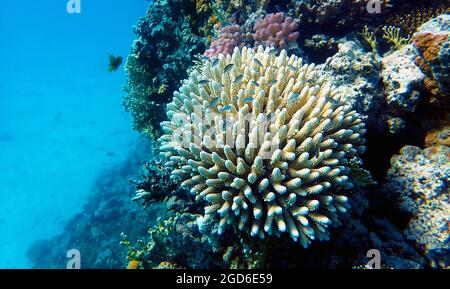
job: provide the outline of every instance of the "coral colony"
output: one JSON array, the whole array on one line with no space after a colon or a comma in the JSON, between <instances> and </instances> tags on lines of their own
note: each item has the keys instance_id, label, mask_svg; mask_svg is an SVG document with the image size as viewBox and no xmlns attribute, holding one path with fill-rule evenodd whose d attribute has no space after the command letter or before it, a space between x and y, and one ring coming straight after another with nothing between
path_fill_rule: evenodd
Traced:
<instances>
[{"instance_id":1,"label":"coral colony","mask_svg":"<svg viewBox=\"0 0 450 289\"><path fill-rule=\"evenodd\" d=\"M270 53L270 49L259 46L257 50L235 48L233 54L219 55L217 62L206 61L200 73L194 70L178 91L174 93L173 101L167 105L169 121L161 123L165 134L160 139L160 149L168 160L166 166L173 167L172 178L182 180L182 186L191 189L198 200L206 200L210 205L205 208L206 217L219 218L218 234L223 234L226 224L232 224L254 236L277 235L286 232L306 248L313 239L328 240L327 226L337 222L337 212L346 213L347 198L345 191L352 186L348 181L349 160L364 152L364 125L358 113L346 104L346 98L338 94L316 68L314 64L308 65L293 54L290 58L284 49L278 56Z\"/></svg>"}]
</instances>

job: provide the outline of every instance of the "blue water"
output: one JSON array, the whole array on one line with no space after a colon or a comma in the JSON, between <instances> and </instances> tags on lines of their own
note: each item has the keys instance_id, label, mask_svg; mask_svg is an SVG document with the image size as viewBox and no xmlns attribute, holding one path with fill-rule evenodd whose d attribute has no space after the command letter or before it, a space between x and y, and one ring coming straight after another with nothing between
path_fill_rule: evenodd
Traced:
<instances>
[{"instance_id":1,"label":"blue water","mask_svg":"<svg viewBox=\"0 0 450 289\"><path fill-rule=\"evenodd\" d=\"M128 114L124 112L121 104L122 88L124 81L123 64L117 72L107 73L108 54L120 55L125 58L134 37L132 27L145 12L149 2L145 0L81 0L81 14L68 14L66 10L66 0L48 0L32 1L2 0L0 12L0 243L0 268L29 268L25 254L29 246L37 240L51 237L61 232L65 222L80 210L91 189L93 179L105 167L115 164L125 157L129 145L138 135L132 131Z\"/></svg>"}]
</instances>

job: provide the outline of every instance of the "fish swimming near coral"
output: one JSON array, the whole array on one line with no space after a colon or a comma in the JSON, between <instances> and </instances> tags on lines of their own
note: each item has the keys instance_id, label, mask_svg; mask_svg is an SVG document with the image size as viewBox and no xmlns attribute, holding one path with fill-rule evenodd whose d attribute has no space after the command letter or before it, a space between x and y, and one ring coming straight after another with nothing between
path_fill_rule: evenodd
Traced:
<instances>
[{"instance_id":1,"label":"fish swimming near coral","mask_svg":"<svg viewBox=\"0 0 450 289\"><path fill-rule=\"evenodd\" d=\"M229 72L234 68L234 64L229 64L224 68L223 72L224 74Z\"/></svg>"},{"instance_id":2,"label":"fish swimming near coral","mask_svg":"<svg viewBox=\"0 0 450 289\"><path fill-rule=\"evenodd\" d=\"M296 100L300 94L298 93L293 93L289 96L288 101L292 101L291 102Z\"/></svg>"},{"instance_id":3,"label":"fish swimming near coral","mask_svg":"<svg viewBox=\"0 0 450 289\"><path fill-rule=\"evenodd\" d=\"M273 79L267 82L269 83L266 84L272 85L276 85L278 81L275 79Z\"/></svg>"},{"instance_id":4,"label":"fish swimming near coral","mask_svg":"<svg viewBox=\"0 0 450 289\"><path fill-rule=\"evenodd\" d=\"M109 72L113 72L117 70L120 66L122 64L123 58L120 56L116 57L112 55L110 55L109 58L109 63L108 70Z\"/></svg>"},{"instance_id":5,"label":"fish swimming near coral","mask_svg":"<svg viewBox=\"0 0 450 289\"><path fill-rule=\"evenodd\" d=\"M233 106L232 105L228 105L224 107L223 107L222 111L224 112L225 111L230 111L231 110Z\"/></svg>"},{"instance_id":6,"label":"fish swimming near coral","mask_svg":"<svg viewBox=\"0 0 450 289\"><path fill-rule=\"evenodd\" d=\"M242 73L241 75L237 76L234 81L236 83L238 83L242 81L244 76Z\"/></svg>"},{"instance_id":7,"label":"fish swimming near coral","mask_svg":"<svg viewBox=\"0 0 450 289\"><path fill-rule=\"evenodd\" d=\"M219 60L217 57L216 59L214 59L211 66L214 67L218 64Z\"/></svg>"},{"instance_id":8,"label":"fish swimming near coral","mask_svg":"<svg viewBox=\"0 0 450 289\"><path fill-rule=\"evenodd\" d=\"M256 58L254 58L253 61L259 66L263 67L262 63Z\"/></svg>"},{"instance_id":9,"label":"fish swimming near coral","mask_svg":"<svg viewBox=\"0 0 450 289\"><path fill-rule=\"evenodd\" d=\"M220 98L218 97L214 97L216 98L212 99L211 104L211 106L216 106Z\"/></svg>"},{"instance_id":10,"label":"fish swimming near coral","mask_svg":"<svg viewBox=\"0 0 450 289\"><path fill-rule=\"evenodd\" d=\"M288 45L287 50L295 50L299 48L297 42L295 41L291 41Z\"/></svg>"},{"instance_id":11,"label":"fish swimming near coral","mask_svg":"<svg viewBox=\"0 0 450 289\"><path fill-rule=\"evenodd\" d=\"M209 80L201 80L200 79L199 84L204 85L209 83L211 81Z\"/></svg>"}]
</instances>

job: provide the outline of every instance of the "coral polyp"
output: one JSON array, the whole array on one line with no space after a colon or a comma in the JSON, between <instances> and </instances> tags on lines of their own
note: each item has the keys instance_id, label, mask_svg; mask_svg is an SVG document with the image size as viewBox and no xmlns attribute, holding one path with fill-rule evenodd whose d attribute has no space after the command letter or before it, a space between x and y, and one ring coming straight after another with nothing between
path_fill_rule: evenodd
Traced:
<instances>
[{"instance_id":1,"label":"coral polyp","mask_svg":"<svg viewBox=\"0 0 450 289\"><path fill-rule=\"evenodd\" d=\"M330 224L339 224L338 213L345 213L348 208L348 193L351 187L349 161L365 151L363 136L365 132L363 118L347 104L345 96L338 94L321 72L314 64L305 64L296 55L288 56L284 49L276 56L272 49L259 46L257 50L246 48L235 48L232 54L220 54L216 60L205 60L200 69L192 71L189 77L174 94L173 101L167 105L167 115L169 119L161 124L165 133L160 139L160 151L168 160L165 165L172 169L171 178L190 190L200 204L205 204L205 218L218 219L217 233L222 234L229 225L253 236L264 238L271 235L281 236L286 234L306 247L315 239L326 240L330 237L327 228Z\"/></svg>"}]
</instances>

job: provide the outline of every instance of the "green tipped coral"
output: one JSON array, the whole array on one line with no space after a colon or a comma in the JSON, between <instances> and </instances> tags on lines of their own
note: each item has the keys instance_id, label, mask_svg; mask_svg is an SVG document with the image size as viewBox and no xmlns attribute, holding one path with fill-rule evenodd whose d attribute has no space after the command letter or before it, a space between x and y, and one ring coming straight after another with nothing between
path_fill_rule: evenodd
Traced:
<instances>
[{"instance_id":1,"label":"green tipped coral","mask_svg":"<svg viewBox=\"0 0 450 289\"><path fill-rule=\"evenodd\" d=\"M411 37L406 37L406 38L401 35L401 29L396 27L390 26L384 26L383 28L382 26L383 34L383 38L394 45L395 50L399 50L400 49L405 45L409 44L411 41Z\"/></svg>"},{"instance_id":2,"label":"green tipped coral","mask_svg":"<svg viewBox=\"0 0 450 289\"><path fill-rule=\"evenodd\" d=\"M315 66L304 64L295 54L289 57L284 49L278 56L260 46L256 51L245 47L240 50L236 48L232 55L219 55L218 60L205 61L201 73L195 69L174 94L173 101L166 106L169 120L161 123L165 133L160 139L160 151L168 160L165 165L172 169L172 179L181 182L183 187L189 188L199 202L203 200L210 204L205 207L206 219L218 219L217 233L223 234L229 224L253 236L265 237L286 234L306 247L315 239L325 240L329 238L327 227L332 224L339 224L338 215L347 211L348 191L352 186L349 177L349 160L364 152L364 124L359 114L348 105L344 96L338 94Z\"/></svg>"},{"instance_id":3,"label":"green tipped coral","mask_svg":"<svg viewBox=\"0 0 450 289\"><path fill-rule=\"evenodd\" d=\"M375 32L369 30L368 26L365 26L361 34L364 40L369 44L371 48L373 53L378 54L377 47L377 42Z\"/></svg>"}]
</instances>

